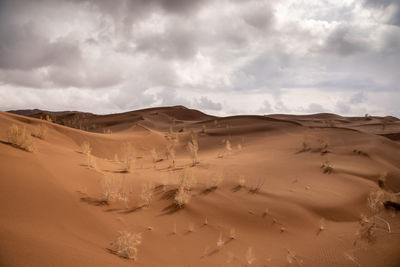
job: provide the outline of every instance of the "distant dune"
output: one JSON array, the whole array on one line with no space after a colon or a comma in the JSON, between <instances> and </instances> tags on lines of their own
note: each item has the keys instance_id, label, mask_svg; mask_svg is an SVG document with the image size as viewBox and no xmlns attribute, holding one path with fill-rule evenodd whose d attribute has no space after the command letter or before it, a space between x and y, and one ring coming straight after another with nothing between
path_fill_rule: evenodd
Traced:
<instances>
[{"instance_id":1,"label":"distant dune","mask_svg":"<svg viewBox=\"0 0 400 267\"><path fill-rule=\"evenodd\" d=\"M181 106L146 109L117 114L99 115L74 111L51 112L40 110L20 110L0 113L0 266L300 266L400 266L400 221L398 213L400 182L400 120L394 117L345 117L333 114L244 116L216 117ZM137 245L136 261L119 257L115 241L120 231L141 233L142 242ZM10 141L8 129L15 124L32 138L34 151L29 153ZM183 204L176 199L179 192L186 194L187 201ZM193 150L198 145L197 157ZM182 183L183 173L187 179Z\"/></svg>"}]
</instances>

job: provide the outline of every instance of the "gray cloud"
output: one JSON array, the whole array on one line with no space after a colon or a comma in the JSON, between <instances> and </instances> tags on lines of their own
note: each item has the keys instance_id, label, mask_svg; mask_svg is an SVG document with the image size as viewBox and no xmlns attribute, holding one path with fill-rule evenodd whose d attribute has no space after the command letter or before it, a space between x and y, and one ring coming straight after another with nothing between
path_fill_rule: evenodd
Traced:
<instances>
[{"instance_id":1,"label":"gray cloud","mask_svg":"<svg viewBox=\"0 0 400 267\"><path fill-rule=\"evenodd\" d=\"M5 96L17 91L23 100L13 97L0 101L0 107L28 105L43 105L38 99L45 99L66 109L70 101L71 108L86 110L85 103L92 99L109 111L121 111L147 106L180 104L221 114L242 112L246 113L257 112L270 113L329 111L357 115L369 108L368 112L400 114L391 99L399 99L400 28L392 25L399 25L399 1L385 1L362 0L362 4L337 1L300 1L234 0L220 1L198 0L139 0L42 0L38 1L18 0L0 0L0 92ZM66 102L54 101L61 94ZM303 90L312 93L302 95ZM94 104L90 109L98 110Z\"/></svg>"},{"instance_id":2,"label":"gray cloud","mask_svg":"<svg viewBox=\"0 0 400 267\"><path fill-rule=\"evenodd\" d=\"M389 7L392 9L392 14L387 23L395 25L400 26L400 1L398 0L364 0L364 4L368 7L378 8L383 9L385 9Z\"/></svg>"}]
</instances>

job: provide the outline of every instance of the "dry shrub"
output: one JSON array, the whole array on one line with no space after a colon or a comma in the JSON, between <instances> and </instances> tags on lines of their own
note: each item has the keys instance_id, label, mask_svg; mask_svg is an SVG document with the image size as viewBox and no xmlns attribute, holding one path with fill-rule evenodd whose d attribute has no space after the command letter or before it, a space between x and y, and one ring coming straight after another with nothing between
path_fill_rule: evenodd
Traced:
<instances>
[{"instance_id":1,"label":"dry shrub","mask_svg":"<svg viewBox=\"0 0 400 267\"><path fill-rule=\"evenodd\" d=\"M48 128L45 124L41 123L38 127L35 133L33 134L32 135L36 137L45 140L47 136Z\"/></svg>"},{"instance_id":2,"label":"dry shrub","mask_svg":"<svg viewBox=\"0 0 400 267\"><path fill-rule=\"evenodd\" d=\"M222 232L220 232L217 242L217 246L220 247L222 247L225 243L223 239Z\"/></svg>"},{"instance_id":3,"label":"dry shrub","mask_svg":"<svg viewBox=\"0 0 400 267\"><path fill-rule=\"evenodd\" d=\"M303 152L311 150L311 147L308 135L306 132L303 136L302 147L301 152Z\"/></svg>"},{"instance_id":4,"label":"dry shrub","mask_svg":"<svg viewBox=\"0 0 400 267\"><path fill-rule=\"evenodd\" d=\"M15 124L14 124L8 129L7 134L7 138L10 143L20 148L29 152L33 152L35 150L35 146L30 132L26 129L25 125L21 127Z\"/></svg>"},{"instance_id":5,"label":"dry shrub","mask_svg":"<svg viewBox=\"0 0 400 267\"><path fill-rule=\"evenodd\" d=\"M111 245L112 246L111 250L120 257L130 259L137 260L138 247L141 243L142 239L142 237L140 233L136 234L125 231L121 231L123 232L119 232L119 236L117 238Z\"/></svg>"},{"instance_id":6,"label":"dry shrub","mask_svg":"<svg viewBox=\"0 0 400 267\"><path fill-rule=\"evenodd\" d=\"M84 141L81 145L81 152L86 155L89 155L91 153L92 149L90 143L88 141Z\"/></svg>"},{"instance_id":7,"label":"dry shrub","mask_svg":"<svg viewBox=\"0 0 400 267\"><path fill-rule=\"evenodd\" d=\"M191 135L191 140L188 142L187 147L190 154L190 156L192 160L192 164L193 166L197 163L198 151L199 147L198 145L198 141L197 134L195 134L192 130Z\"/></svg>"},{"instance_id":8,"label":"dry shrub","mask_svg":"<svg viewBox=\"0 0 400 267\"><path fill-rule=\"evenodd\" d=\"M98 169L97 166L97 162L95 157L90 153L87 156L87 166L90 168L92 168L96 170Z\"/></svg>"},{"instance_id":9,"label":"dry shrub","mask_svg":"<svg viewBox=\"0 0 400 267\"><path fill-rule=\"evenodd\" d=\"M237 144L237 149L238 151L242 151L242 145L241 144Z\"/></svg>"},{"instance_id":10,"label":"dry shrub","mask_svg":"<svg viewBox=\"0 0 400 267\"><path fill-rule=\"evenodd\" d=\"M108 176L104 176L101 182L103 189L103 196L104 198L108 203L115 200L124 202L126 205L129 201L129 196L128 189L125 182L123 178L119 177Z\"/></svg>"},{"instance_id":11,"label":"dry shrub","mask_svg":"<svg viewBox=\"0 0 400 267\"><path fill-rule=\"evenodd\" d=\"M321 166L321 167L323 170L323 172L329 174L333 172L333 166L329 161L325 161Z\"/></svg>"},{"instance_id":12,"label":"dry shrub","mask_svg":"<svg viewBox=\"0 0 400 267\"><path fill-rule=\"evenodd\" d=\"M135 163L135 159L133 151L133 147L131 143L124 143L123 148L123 158L121 164L122 162L122 168L123 172L130 172L134 169Z\"/></svg>"},{"instance_id":13,"label":"dry shrub","mask_svg":"<svg viewBox=\"0 0 400 267\"><path fill-rule=\"evenodd\" d=\"M245 186L246 181L244 175L240 175L238 181L238 185L240 188Z\"/></svg>"},{"instance_id":14,"label":"dry shrub","mask_svg":"<svg viewBox=\"0 0 400 267\"><path fill-rule=\"evenodd\" d=\"M226 140L225 147L225 154L230 155L232 150L231 144L229 140Z\"/></svg>"},{"instance_id":15,"label":"dry shrub","mask_svg":"<svg viewBox=\"0 0 400 267\"><path fill-rule=\"evenodd\" d=\"M156 149L153 148L151 151L151 154L152 160L154 164L154 167L156 163L160 161L161 161L161 160L156 150Z\"/></svg>"},{"instance_id":16,"label":"dry shrub","mask_svg":"<svg viewBox=\"0 0 400 267\"><path fill-rule=\"evenodd\" d=\"M255 255L253 251L252 247L249 247L246 253L246 262L250 265L254 263L256 259Z\"/></svg>"},{"instance_id":17,"label":"dry shrub","mask_svg":"<svg viewBox=\"0 0 400 267\"><path fill-rule=\"evenodd\" d=\"M383 174L382 172L378 178L378 184L380 188L384 188L386 183L387 176L387 172L383 172Z\"/></svg>"},{"instance_id":18,"label":"dry shrub","mask_svg":"<svg viewBox=\"0 0 400 267\"><path fill-rule=\"evenodd\" d=\"M361 215L360 224L360 228L357 230L356 235L357 237L354 243L355 245L358 240L366 240L369 242L375 241L376 237L376 230L378 227L378 222L385 223L388 232L391 233L391 228L389 222L376 215L384 208L384 203L391 197L386 194L383 190L379 189L378 190L370 192L367 198L367 206L371 214L370 218L365 215Z\"/></svg>"},{"instance_id":19,"label":"dry shrub","mask_svg":"<svg viewBox=\"0 0 400 267\"><path fill-rule=\"evenodd\" d=\"M179 185L178 190L175 196L175 202L177 206L182 207L186 204L189 203L191 196L191 192L192 187L196 182L196 181L191 170L187 167L186 167L180 176L180 181Z\"/></svg>"},{"instance_id":20,"label":"dry shrub","mask_svg":"<svg viewBox=\"0 0 400 267\"><path fill-rule=\"evenodd\" d=\"M174 133L172 129L172 127L171 126L169 132L165 137L167 141L165 154L167 159L170 160L170 167L175 168L175 157L176 159L175 151L175 147L178 142L178 137L177 133Z\"/></svg>"},{"instance_id":21,"label":"dry shrub","mask_svg":"<svg viewBox=\"0 0 400 267\"><path fill-rule=\"evenodd\" d=\"M321 134L317 140L319 144L319 150L321 153L322 154L328 153L328 149L329 145L328 140L325 136Z\"/></svg>"},{"instance_id":22,"label":"dry shrub","mask_svg":"<svg viewBox=\"0 0 400 267\"><path fill-rule=\"evenodd\" d=\"M144 202L144 206L150 206L151 203L153 198L153 187L152 183L146 183L142 185L142 190L140 196L140 197L143 201Z\"/></svg>"},{"instance_id":23,"label":"dry shrub","mask_svg":"<svg viewBox=\"0 0 400 267\"><path fill-rule=\"evenodd\" d=\"M221 171L217 173L211 177L210 183L208 187L208 188L213 190L217 189L220 184L222 183L223 179L223 171Z\"/></svg>"},{"instance_id":24,"label":"dry shrub","mask_svg":"<svg viewBox=\"0 0 400 267\"><path fill-rule=\"evenodd\" d=\"M46 117L46 121L51 122L53 122L52 118L47 114Z\"/></svg>"},{"instance_id":25,"label":"dry shrub","mask_svg":"<svg viewBox=\"0 0 400 267\"><path fill-rule=\"evenodd\" d=\"M232 239L236 239L237 238L236 233L235 227L234 229L233 226L230 230L229 238Z\"/></svg>"},{"instance_id":26,"label":"dry shrub","mask_svg":"<svg viewBox=\"0 0 400 267\"><path fill-rule=\"evenodd\" d=\"M301 266L303 262L302 260L298 259L298 256L292 251L288 250L287 253L287 259L288 265L296 264L297 266Z\"/></svg>"}]
</instances>

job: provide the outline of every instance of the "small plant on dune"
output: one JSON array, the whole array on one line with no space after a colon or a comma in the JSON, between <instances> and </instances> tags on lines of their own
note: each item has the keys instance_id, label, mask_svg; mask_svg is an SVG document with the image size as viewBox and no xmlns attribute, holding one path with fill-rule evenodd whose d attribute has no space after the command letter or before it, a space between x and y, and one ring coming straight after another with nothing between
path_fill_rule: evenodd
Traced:
<instances>
[{"instance_id":1,"label":"small plant on dune","mask_svg":"<svg viewBox=\"0 0 400 267\"><path fill-rule=\"evenodd\" d=\"M360 267L361 266L356 258L353 254L352 252L345 252L344 255L345 258L350 261L354 263L355 265Z\"/></svg>"},{"instance_id":2,"label":"small plant on dune","mask_svg":"<svg viewBox=\"0 0 400 267\"><path fill-rule=\"evenodd\" d=\"M380 188L384 188L386 183L387 173L388 172L383 172L383 174L382 172L378 178L378 184Z\"/></svg>"},{"instance_id":3,"label":"small plant on dune","mask_svg":"<svg viewBox=\"0 0 400 267\"><path fill-rule=\"evenodd\" d=\"M296 254L292 251L288 250L287 253L287 257L286 257L288 264L289 265L296 264L297 266L301 266L303 262L301 261L303 260L299 260Z\"/></svg>"},{"instance_id":4,"label":"small plant on dune","mask_svg":"<svg viewBox=\"0 0 400 267\"><path fill-rule=\"evenodd\" d=\"M323 217L320 221L318 233L319 234L323 231L325 230L325 220Z\"/></svg>"},{"instance_id":5,"label":"small plant on dune","mask_svg":"<svg viewBox=\"0 0 400 267\"><path fill-rule=\"evenodd\" d=\"M165 137L167 141L165 154L167 159L171 161L170 167L175 168L175 147L178 142L178 136L177 134L173 132L172 128L171 126L169 132Z\"/></svg>"},{"instance_id":6,"label":"small plant on dune","mask_svg":"<svg viewBox=\"0 0 400 267\"><path fill-rule=\"evenodd\" d=\"M323 168L323 173L325 173L329 174L333 172L333 166L329 161L325 161L321 166L322 170Z\"/></svg>"},{"instance_id":7,"label":"small plant on dune","mask_svg":"<svg viewBox=\"0 0 400 267\"><path fill-rule=\"evenodd\" d=\"M223 246L225 242L223 240L222 232L220 232L217 242L217 247L222 247Z\"/></svg>"},{"instance_id":8,"label":"small plant on dune","mask_svg":"<svg viewBox=\"0 0 400 267\"><path fill-rule=\"evenodd\" d=\"M249 192L254 194L259 193L265 182L265 178L260 178L255 186L251 187L249 190Z\"/></svg>"},{"instance_id":9,"label":"small plant on dune","mask_svg":"<svg viewBox=\"0 0 400 267\"><path fill-rule=\"evenodd\" d=\"M47 114L46 117L46 121L51 122L53 122L52 118Z\"/></svg>"},{"instance_id":10,"label":"small plant on dune","mask_svg":"<svg viewBox=\"0 0 400 267\"><path fill-rule=\"evenodd\" d=\"M195 134L192 130L191 135L191 140L188 142L187 147L190 154L190 156L192 160L192 166L196 166L194 165L199 161L197 161L199 145L198 147L198 141L197 134Z\"/></svg>"},{"instance_id":11,"label":"small plant on dune","mask_svg":"<svg viewBox=\"0 0 400 267\"><path fill-rule=\"evenodd\" d=\"M222 183L223 179L223 171L220 172L216 174L211 177L210 184L208 185L208 189L212 190L216 190L221 183Z\"/></svg>"},{"instance_id":12,"label":"small plant on dune","mask_svg":"<svg viewBox=\"0 0 400 267\"><path fill-rule=\"evenodd\" d=\"M234 229L233 226L230 230L229 238L232 239L232 240L237 238L236 233L235 227Z\"/></svg>"},{"instance_id":13,"label":"small plant on dune","mask_svg":"<svg viewBox=\"0 0 400 267\"><path fill-rule=\"evenodd\" d=\"M27 130L25 126L21 127L15 124L14 124L8 129L7 134L7 138L10 143L17 147L27 151L29 152L33 152L35 150L35 146L30 132Z\"/></svg>"},{"instance_id":14,"label":"small plant on dune","mask_svg":"<svg viewBox=\"0 0 400 267\"><path fill-rule=\"evenodd\" d=\"M226 155L230 155L232 150L231 144L229 140L226 140L225 147L225 153Z\"/></svg>"},{"instance_id":15,"label":"small plant on dune","mask_svg":"<svg viewBox=\"0 0 400 267\"><path fill-rule=\"evenodd\" d=\"M241 144L237 144L237 149L238 151L242 151L242 145Z\"/></svg>"},{"instance_id":16,"label":"small plant on dune","mask_svg":"<svg viewBox=\"0 0 400 267\"><path fill-rule=\"evenodd\" d=\"M121 231L123 232L119 232L119 236L117 238L111 245L112 246L111 251L120 257L135 260L137 260L138 247L141 243L142 239L142 237L140 233L138 234L132 233L125 231Z\"/></svg>"},{"instance_id":17,"label":"small plant on dune","mask_svg":"<svg viewBox=\"0 0 400 267\"><path fill-rule=\"evenodd\" d=\"M379 189L369 193L367 200L367 206L369 209L371 215L372 216L368 217L364 215L361 215L360 223L360 227L356 234L357 236L356 240L355 240L354 244L356 244L358 240L363 239L367 240L369 242L373 242L376 237L376 231L378 228L378 222L384 223L387 228L388 234L392 231L389 222L382 218L377 215L384 207L384 204L388 197L383 190Z\"/></svg>"},{"instance_id":18,"label":"small plant on dune","mask_svg":"<svg viewBox=\"0 0 400 267\"><path fill-rule=\"evenodd\" d=\"M240 175L238 181L238 187L241 188L245 186L246 181L244 175Z\"/></svg>"},{"instance_id":19,"label":"small plant on dune","mask_svg":"<svg viewBox=\"0 0 400 267\"><path fill-rule=\"evenodd\" d=\"M317 140L319 144L319 150L321 153L322 154L328 153L329 152L328 149L329 144L327 139L324 135L320 134L319 138Z\"/></svg>"},{"instance_id":20,"label":"small plant on dune","mask_svg":"<svg viewBox=\"0 0 400 267\"><path fill-rule=\"evenodd\" d=\"M311 150L311 148L309 138L307 133L306 133L303 135L302 148L301 152L303 152Z\"/></svg>"},{"instance_id":21,"label":"small plant on dune","mask_svg":"<svg viewBox=\"0 0 400 267\"><path fill-rule=\"evenodd\" d=\"M35 133L33 134L32 135L36 137L45 140L47 136L48 128L45 124L41 123L38 127Z\"/></svg>"},{"instance_id":22,"label":"small plant on dune","mask_svg":"<svg viewBox=\"0 0 400 267\"><path fill-rule=\"evenodd\" d=\"M188 232L191 232L189 233L194 232L194 224L192 223L190 223L188 228Z\"/></svg>"},{"instance_id":23,"label":"small plant on dune","mask_svg":"<svg viewBox=\"0 0 400 267\"><path fill-rule=\"evenodd\" d=\"M135 163L135 157L134 157L132 145L129 143L125 143L123 146L124 154L123 152L122 167L123 172L130 172L134 169Z\"/></svg>"},{"instance_id":24,"label":"small plant on dune","mask_svg":"<svg viewBox=\"0 0 400 267\"><path fill-rule=\"evenodd\" d=\"M191 170L187 167L186 167L182 173L180 175L180 181L179 185L178 190L175 196L175 202L177 206L181 208L188 203L189 203L191 196L191 192L192 187L196 182L196 181Z\"/></svg>"},{"instance_id":25,"label":"small plant on dune","mask_svg":"<svg viewBox=\"0 0 400 267\"><path fill-rule=\"evenodd\" d=\"M126 205L129 201L129 199L127 189L122 178L118 177L112 177L104 176L101 181L101 182L103 189L103 194L104 200L108 203L109 203L114 200L116 200L123 201Z\"/></svg>"},{"instance_id":26,"label":"small plant on dune","mask_svg":"<svg viewBox=\"0 0 400 267\"><path fill-rule=\"evenodd\" d=\"M97 162L95 157L90 153L88 154L87 155L87 165L89 168L93 168L93 169L97 170Z\"/></svg>"},{"instance_id":27,"label":"small plant on dune","mask_svg":"<svg viewBox=\"0 0 400 267\"><path fill-rule=\"evenodd\" d=\"M201 133L204 134L206 133L206 126L204 125L202 125L202 129Z\"/></svg>"},{"instance_id":28,"label":"small plant on dune","mask_svg":"<svg viewBox=\"0 0 400 267\"><path fill-rule=\"evenodd\" d=\"M140 197L143 201L144 202L144 206L149 207L153 198L153 185L150 183L146 183L142 185L142 190L140 196Z\"/></svg>"},{"instance_id":29,"label":"small plant on dune","mask_svg":"<svg viewBox=\"0 0 400 267\"><path fill-rule=\"evenodd\" d=\"M151 151L151 155L154 166L155 167L156 167L156 163L160 161L159 155L158 154L156 150L156 149L153 148Z\"/></svg>"},{"instance_id":30,"label":"small plant on dune","mask_svg":"<svg viewBox=\"0 0 400 267\"><path fill-rule=\"evenodd\" d=\"M245 256L247 264L251 265L255 262L256 258L254 253L252 247L249 247L247 251Z\"/></svg>"},{"instance_id":31,"label":"small plant on dune","mask_svg":"<svg viewBox=\"0 0 400 267\"><path fill-rule=\"evenodd\" d=\"M91 153L92 149L90 143L88 141L84 141L81 145L81 153L86 154L84 155L89 155Z\"/></svg>"}]
</instances>

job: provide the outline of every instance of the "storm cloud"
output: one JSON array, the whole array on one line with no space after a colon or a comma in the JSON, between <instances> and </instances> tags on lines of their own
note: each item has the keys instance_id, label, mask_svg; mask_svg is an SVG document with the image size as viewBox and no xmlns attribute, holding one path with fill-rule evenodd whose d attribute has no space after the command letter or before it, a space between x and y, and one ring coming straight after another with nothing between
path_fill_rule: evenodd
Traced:
<instances>
[{"instance_id":1,"label":"storm cloud","mask_svg":"<svg viewBox=\"0 0 400 267\"><path fill-rule=\"evenodd\" d=\"M42 0L38 1L18 0L0 0L0 110L31 108L58 110L71 109L101 113L118 112L158 105L184 105L218 115L245 113L299 113L334 112L345 115L375 114L400 116L397 106L400 99L400 78L398 74L400 58L400 2L393 0L376 1L372 0L284 1L250 0L246 1L180 0Z\"/></svg>"}]
</instances>

